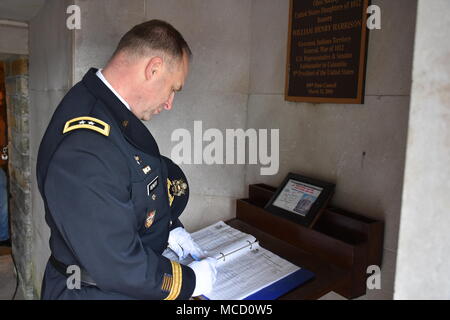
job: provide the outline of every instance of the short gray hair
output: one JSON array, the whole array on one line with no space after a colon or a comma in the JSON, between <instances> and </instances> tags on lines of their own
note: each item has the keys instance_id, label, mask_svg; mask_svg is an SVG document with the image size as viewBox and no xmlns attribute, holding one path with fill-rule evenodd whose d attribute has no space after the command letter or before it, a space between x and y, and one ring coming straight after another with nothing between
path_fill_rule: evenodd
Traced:
<instances>
[{"instance_id":1,"label":"short gray hair","mask_svg":"<svg viewBox=\"0 0 450 320\"><path fill-rule=\"evenodd\" d=\"M150 52L159 51L176 60L181 60L181 59L185 53L189 59L192 59L192 53L187 43L181 34L173 26L166 22L161 20L151 20L135 26L122 37L115 51L113 56L120 52L127 52L137 56L147 56Z\"/></svg>"}]
</instances>

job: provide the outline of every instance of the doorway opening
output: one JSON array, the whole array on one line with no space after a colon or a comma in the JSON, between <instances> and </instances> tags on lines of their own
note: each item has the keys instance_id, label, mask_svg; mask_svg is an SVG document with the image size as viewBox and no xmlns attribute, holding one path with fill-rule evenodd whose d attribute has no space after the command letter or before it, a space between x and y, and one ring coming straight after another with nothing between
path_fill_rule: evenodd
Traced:
<instances>
[{"instance_id":1,"label":"doorway opening","mask_svg":"<svg viewBox=\"0 0 450 320\"><path fill-rule=\"evenodd\" d=\"M10 220L9 203L8 170L8 138L6 97L5 78L6 80L5 71L5 64L0 61L0 256L8 255L11 254Z\"/></svg>"},{"instance_id":2,"label":"doorway opening","mask_svg":"<svg viewBox=\"0 0 450 320\"><path fill-rule=\"evenodd\" d=\"M21 289L18 295L28 298L32 297L32 274L31 261L32 239L31 188L30 140L29 119L29 96L28 81L29 77L28 66L28 56L5 54L0 54L0 170L5 173L7 183L4 183L3 192L6 192L6 199L1 202L0 209L6 210L6 223L1 224L1 211L0 215L0 234L7 233L11 246L8 241L6 245L0 246L0 259L5 260L8 255L15 266L15 278L17 277ZM2 191L0 187L0 196Z\"/></svg>"}]
</instances>

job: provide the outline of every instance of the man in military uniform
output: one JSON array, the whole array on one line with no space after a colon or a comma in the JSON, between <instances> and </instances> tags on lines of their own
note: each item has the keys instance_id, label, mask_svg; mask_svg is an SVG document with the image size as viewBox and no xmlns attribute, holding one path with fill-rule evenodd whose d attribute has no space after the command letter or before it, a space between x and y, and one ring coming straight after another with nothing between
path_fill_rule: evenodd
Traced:
<instances>
[{"instance_id":1,"label":"man in military uniform","mask_svg":"<svg viewBox=\"0 0 450 320\"><path fill-rule=\"evenodd\" d=\"M53 115L39 149L37 168L38 185L45 204L46 220L51 230L50 245L52 254L46 268L41 294L43 299L184 299L207 293L215 281L216 272L214 259L206 257L183 227L179 218L188 201L189 191L187 180L180 168L169 159L162 156L152 135L140 120L148 120L163 110L172 108L175 92L181 90L188 72L191 51L180 33L164 21L152 20L136 26L123 37L111 59L103 70L92 69L66 95ZM182 258L190 254L197 260L186 267L161 255L168 246ZM81 284L72 288L68 285L73 267L79 267Z\"/></svg>"}]
</instances>

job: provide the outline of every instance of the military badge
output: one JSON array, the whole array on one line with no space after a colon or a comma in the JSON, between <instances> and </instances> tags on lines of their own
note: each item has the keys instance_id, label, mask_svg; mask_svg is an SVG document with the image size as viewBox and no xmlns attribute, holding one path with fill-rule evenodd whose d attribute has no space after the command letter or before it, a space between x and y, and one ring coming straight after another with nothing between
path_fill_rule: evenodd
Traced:
<instances>
[{"instance_id":1,"label":"military badge","mask_svg":"<svg viewBox=\"0 0 450 320\"><path fill-rule=\"evenodd\" d=\"M147 217L145 221L145 228L148 229L151 227L154 221L155 216L156 212L156 210L154 210L150 212L147 215Z\"/></svg>"},{"instance_id":2,"label":"military badge","mask_svg":"<svg viewBox=\"0 0 450 320\"><path fill-rule=\"evenodd\" d=\"M172 185L171 189L174 196L180 196L184 195L186 191L188 186L187 185L181 178L180 180L176 180L172 181Z\"/></svg>"},{"instance_id":3,"label":"military badge","mask_svg":"<svg viewBox=\"0 0 450 320\"><path fill-rule=\"evenodd\" d=\"M176 196L180 196L185 195L186 192L188 187L187 183L182 180L183 179L170 181L168 178L167 180L168 196L169 200L169 204L171 207L175 197Z\"/></svg>"},{"instance_id":4,"label":"military badge","mask_svg":"<svg viewBox=\"0 0 450 320\"><path fill-rule=\"evenodd\" d=\"M142 169L145 175L146 173L146 175L149 174L151 171L151 167L150 166L146 166L146 167Z\"/></svg>"}]
</instances>

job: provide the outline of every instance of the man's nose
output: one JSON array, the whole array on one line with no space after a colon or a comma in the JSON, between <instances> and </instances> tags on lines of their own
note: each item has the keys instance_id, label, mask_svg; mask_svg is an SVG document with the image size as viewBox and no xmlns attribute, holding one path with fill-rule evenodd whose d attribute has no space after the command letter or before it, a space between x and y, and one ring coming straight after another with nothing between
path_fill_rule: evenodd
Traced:
<instances>
[{"instance_id":1,"label":"man's nose","mask_svg":"<svg viewBox=\"0 0 450 320\"><path fill-rule=\"evenodd\" d=\"M174 97L175 93L172 93L169 98L165 105L165 109L167 110L171 110L173 106Z\"/></svg>"}]
</instances>

